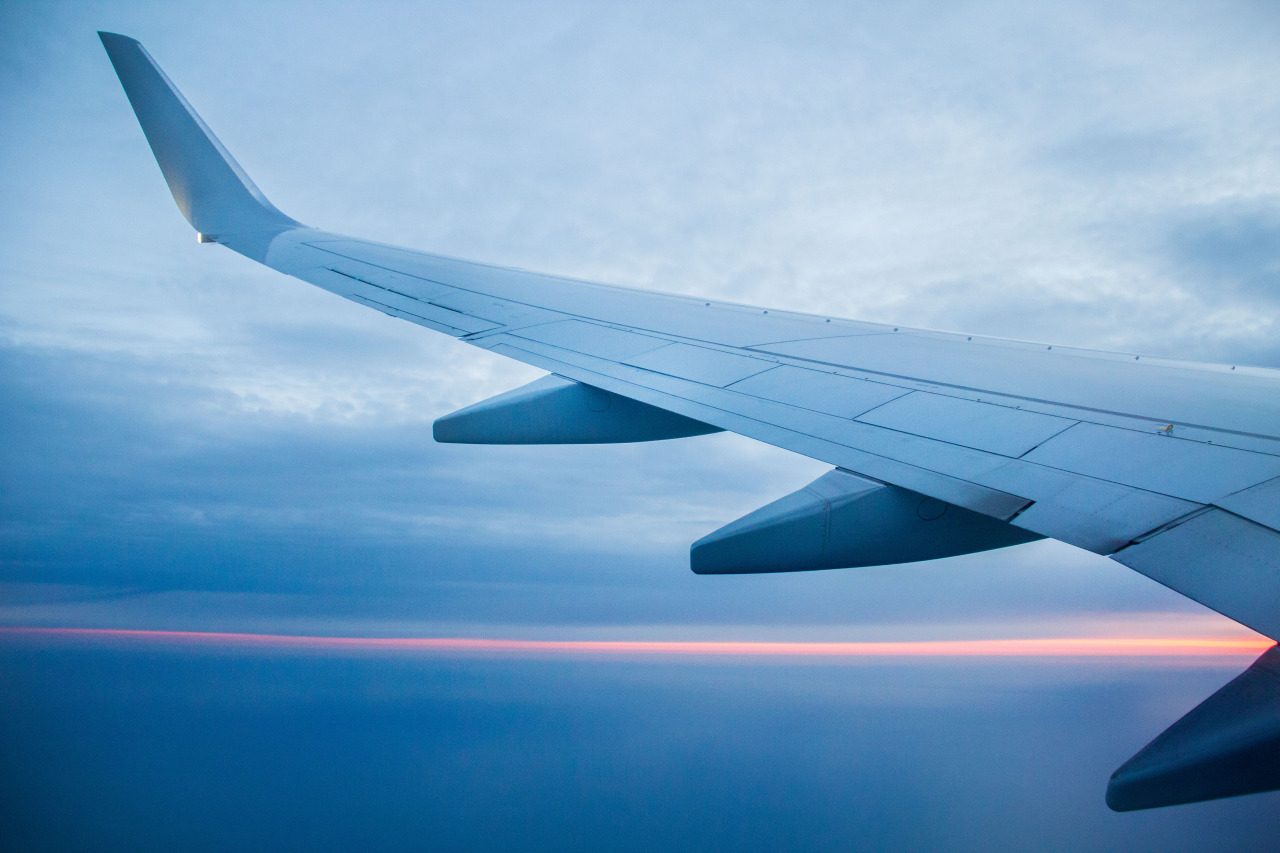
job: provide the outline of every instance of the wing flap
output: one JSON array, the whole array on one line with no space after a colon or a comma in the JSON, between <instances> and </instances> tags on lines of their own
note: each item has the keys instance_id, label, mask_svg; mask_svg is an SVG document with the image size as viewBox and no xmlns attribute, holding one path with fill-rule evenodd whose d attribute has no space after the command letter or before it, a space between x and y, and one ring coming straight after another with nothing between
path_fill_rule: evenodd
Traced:
<instances>
[{"instance_id":1,"label":"wing flap","mask_svg":"<svg viewBox=\"0 0 1280 853\"><path fill-rule=\"evenodd\" d=\"M1280 532L1219 509L1213 508L1190 516L1185 520L1115 554L1117 561L1271 638L1280 635Z\"/></svg>"},{"instance_id":2,"label":"wing flap","mask_svg":"<svg viewBox=\"0 0 1280 853\"><path fill-rule=\"evenodd\" d=\"M838 444L707 404L690 397L682 397L617 378L611 373L596 372L581 364L587 357L565 358L566 354L519 339L495 339L481 342L492 352L598 387L743 435L884 481L998 518L1009 519L1028 506L1028 499L1001 492L925 469ZM644 372L631 368L640 376Z\"/></svg>"},{"instance_id":3,"label":"wing flap","mask_svg":"<svg viewBox=\"0 0 1280 853\"><path fill-rule=\"evenodd\" d=\"M1233 513L1268 527L1274 530L1280 531L1280 478L1276 478L1217 500L1216 505Z\"/></svg>"},{"instance_id":4,"label":"wing flap","mask_svg":"<svg viewBox=\"0 0 1280 853\"><path fill-rule=\"evenodd\" d=\"M626 365L503 335L488 342L503 345L501 352L518 360L675 411L699 420L979 512L1014 521L1019 527L1107 555L1145 534L1199 509L1202 505L1137 488L994 455L795 408L735 392L736 386L720 389L667 376L642 372Z\"/></svg>"},{"instance_id":5,"label":"wing flap","mask_svg":"<svg viewBox=\"0 0 1280 853\"><path fill-rule=\"evenodd\" d=\"M887 335L862 335L781 343L753 348L761 352L789 357L811 364L862 371L873 377L926 383L972 399L997 394L1029 409L1067 406L1102 415L1138 418L1154 426L1174 424L1273 438L1280 437L1280 372L1263 368L1235 369L1230 366L1197 364L1020 342L927 333L904 328Z\"/></svg>"}]
</instances>

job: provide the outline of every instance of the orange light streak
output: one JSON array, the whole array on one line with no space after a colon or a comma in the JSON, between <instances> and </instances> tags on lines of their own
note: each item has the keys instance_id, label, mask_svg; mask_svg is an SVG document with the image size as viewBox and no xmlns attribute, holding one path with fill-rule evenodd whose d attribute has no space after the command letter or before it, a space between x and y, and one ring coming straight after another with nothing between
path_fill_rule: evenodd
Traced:
<instances>
[{"instance_id":1,"label":"orange light streak","mask_svg":"<svg viewBox=\"0 0 1280 853\"><path fill-rule=\"evenodd\" d=\"M1275 644L1263 637L1216 638L1199 637L1115 638L1062 638L857 642L535 640L445 637L399 638L278 635L270 634L107 629L1 627L0 637L127 641L158 644L321 650L411 651L535 655L605 655L853 658L863 657L1253 657Z\"/></svg>"}]
</instances>

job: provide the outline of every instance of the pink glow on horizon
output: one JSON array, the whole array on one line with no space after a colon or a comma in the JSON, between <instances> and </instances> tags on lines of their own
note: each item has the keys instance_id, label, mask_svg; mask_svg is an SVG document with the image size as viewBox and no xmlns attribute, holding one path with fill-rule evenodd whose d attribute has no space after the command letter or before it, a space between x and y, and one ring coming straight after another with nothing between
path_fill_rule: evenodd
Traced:
<instances>
[{"instance_id":1,"label":"pink glow on horizon","mask_svg":"<svg viewBox=\"0 0 1280 853\"><path fill-rule=\"evenodd\" d=\"M349 637L111 629L0 627L0 637L127 641L147 643L315 650L347 650L487 653L491 654L794 657L1255 657L1275 643L1264 637L1167 637L1145 638L1116 637L856 642L655 641L609 640L529 640L450 637L406 638Z\"/></svg>"}]
</instances>

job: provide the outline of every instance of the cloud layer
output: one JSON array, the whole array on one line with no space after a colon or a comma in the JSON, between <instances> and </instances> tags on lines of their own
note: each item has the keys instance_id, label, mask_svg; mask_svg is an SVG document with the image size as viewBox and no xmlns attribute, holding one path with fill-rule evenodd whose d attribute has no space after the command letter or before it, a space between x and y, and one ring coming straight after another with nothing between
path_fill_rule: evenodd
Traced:
<instances>
[{"instance_id":1,"label":"cloud layer","mask_svg":"<svg viewBox=\"0 0 1280 853\"><path fill-rule=\"evenodd\" d=\"M769 625L994 622L1110 609L1195 612L1195 607L1116 566L1050 543L937 565L782 578L692 579L685 568L687 542L822 473L822 465L729 436L615 448L464 448L433 445L429 422L450 410L534 378L536 372L351 305L194 240L172 203L93 32L108 28L139 36L277 205L306 222L411 246L600 280L905 324L1242 363L1280 364L1277 239L1280 235L1280 62L1274 50L1280 18L1269 5L961 4L691 4L225 5L193 27L190 10L164 4L5 6L0 71L0 198L0 342L4 489L0 557L11 619L72 612L49 604L74 597L78 621L172 617L188 627L216 613L422 622Z\"/></svg>"}]
</instances>

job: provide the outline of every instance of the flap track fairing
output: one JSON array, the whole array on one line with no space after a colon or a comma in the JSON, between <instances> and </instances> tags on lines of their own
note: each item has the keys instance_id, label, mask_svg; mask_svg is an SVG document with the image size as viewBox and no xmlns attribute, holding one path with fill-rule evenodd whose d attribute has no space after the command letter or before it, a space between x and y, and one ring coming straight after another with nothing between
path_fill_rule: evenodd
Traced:
<instances>
[{"instance_id":1,"label":"flap track fairing","mask_svg":"<svg viewBox=\"0 0 1280 853\"><path fill-rule=\"evenodd\" d=\"M1271 647L1247 670L1178 721L1112 774L1106 797L1109 807L1118 812L1182 804L1280 789L1280 647Z\"/></svg>"},{"instance_id":2,"label":"flap track fairing","mask_svg":"<svg viewBox=\"0 0 1280 853\"><path fill-rule=\"evenodd\" d=\"M871 566L930 560L1004 547L1044 538L1008 523L901 488L862 477L837 468L802 489L740 518L694 543L691 550L691 569L698 574L771 573Z\"/></svg>"},{"instance_id":3,"label":"flap track fairing","mask_svg":"<svg viewBox=\"0 0 1280 853\"><path fill-rule=\"evenodd\" d=\"M544 444L584 444L641 442L685 437L720 432L720 428L616 394L552 374L521 387L485 400L436 420L433 426L434 440L444 443L521 445Z\"/></svg>"}]
</instances>

